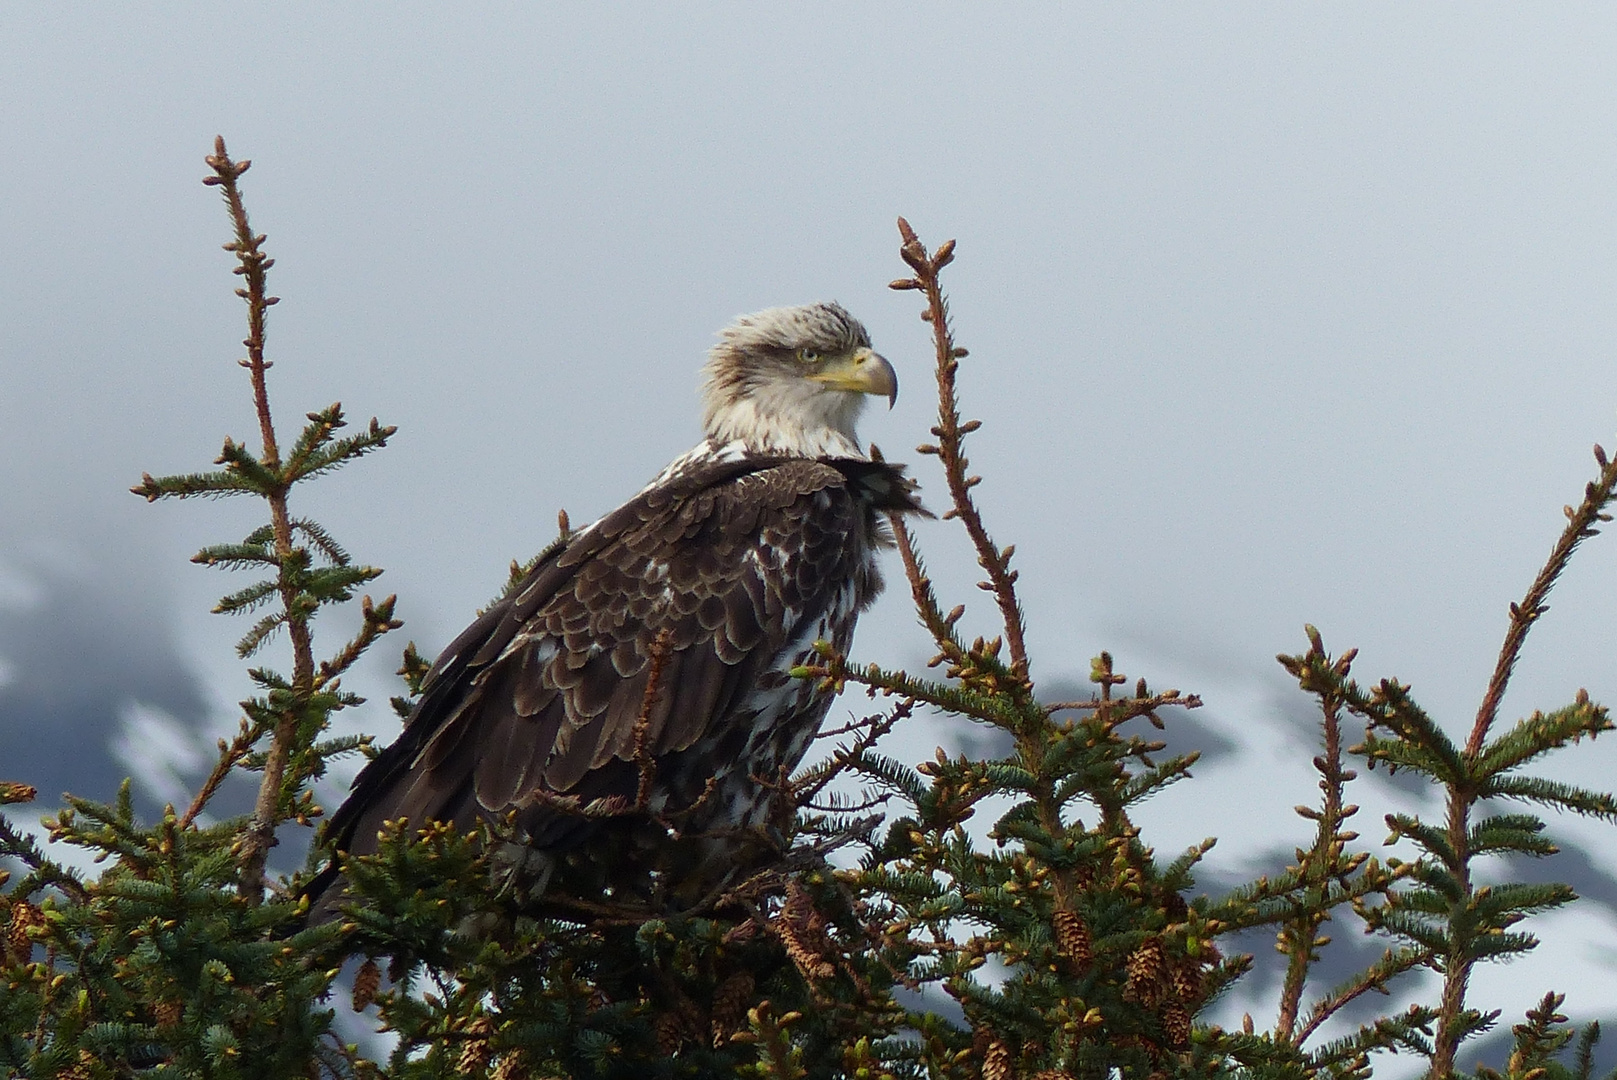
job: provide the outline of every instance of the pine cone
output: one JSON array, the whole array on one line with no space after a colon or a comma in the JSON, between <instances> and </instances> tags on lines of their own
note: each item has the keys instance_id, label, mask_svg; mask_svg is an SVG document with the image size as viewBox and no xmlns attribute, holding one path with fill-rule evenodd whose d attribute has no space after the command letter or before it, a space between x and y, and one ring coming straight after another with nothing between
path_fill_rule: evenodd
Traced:
<instances>
[{"instance_id":1,"label":"pine cone","mask_svg":"<svg viewBox=\"0 0 1617 1080\"><path fill-rule=\"evenodd\" d=\"M796 877L787 881L787 902L784 910L805 933L823 942L826 926L824 918L815 906L812 899Z\"/></svg>"},{"instance_id":2,"label":"pine cone","mask_svg":"<svg viewBox=\"0 0 1617 1080\"><path fill-rule=\"evenodd\" d=\"M1127 979L1124 994L1125 998L1136 1001L1149 1007L1155 1004L1159 996L1159 983L1163 966L1163 951L1160 939L1152 937L1142 942L1129 958L1126 965Z\"/></svg>"},{"instance_id":3,"label":"pine cone","mask_svg":"<svg viewBox=\"0 0 1617 1080\"><path fill-rule=\"evenodd\" d=\"M1009 1080L1012 1072L1012 1056L1010 1051L1003 1043L995 1041L991 1044L987 1052L982 1069L983 1080Z\"/></svg>"},{"instance_id":4,"label":"pine cone","mask_svg":"<svg viewBox=\"0 0 1617 1080\"><path fill-rule=\"evenodd\" d=\"M44 925L45 921L39 909L24 899L13 904L9 924L6 946L7 952L19 962L26 962L31 954L33 943L28 933L31 928Z\"/></svg>"},{"instance_id":5,"label":"pine cone","mask_svg":"<svg viewBox=\"0 0 1617 1080\"><path fill-rule=\"evenodd\" d=\"M1173 996L1180 1002L1187 1005L1197 1002L1203 992L1204 972L1199 964L1191 962L1175 968L1170 976L1170 985Z\"/></svg>"},{"instance_id":6,"label":"pine cone","mask_svg":"<svg viewBox=\"0 0 1617 1080\"><path fill-rule=\"evenodd\" d=\"M352 994L352 1007L357 1012L363 1011L374 1002L381 978L381 972L374 959L368 958L356 973Z\"/></svg>"},{"instance_id":7,"label":"pine cone","mask_svg":"<svg viewBox=\"0 0 1617 1080\"><path fill-rule=\"evenodd\" d=\"M491 1080L526 1080L527 1072L523 1065L521 1051L512 1050L500 1056L490 1075Z\"/></svg>"},{"instance_id":8,"label":"pine cone","mask_svg":"<svg viewBox=\"0 0 1617 1080\"><path fill-rule=\"evenodd\" d=\"M183 1006L180 1002L169 1000L160 1000L152 1007L158 1027L173 1027L178 1025L183 1017Z\"/></svg>"},{"instance_id":9,"label":"pine cone","mask_svg":"<svg viewBox=\"0 0 1617 1080\"><path fill-rule=\"evenodd\" d=\"M723 1045L729 1037L745 1026L746 1010L755 988L755 980L751 972L739 971L727 977L715 990L711 1010L711 1025L712 1045L717 1048Z\"/></svg>"},{"instance_id":10,"label":"pine cone","mask_svg":"<svg viewBox=\"0 0 1617 1080\"><path fill-rule=\"evenodd\" d=\"M1160 1016L1165 1037L1174 1049L1182 1049L1189 1045L1192 1027L1190 1014L1183 1004L1176 1002L1169 1002L1162 1010Z\"/></svg>"},{"instance_id":11,"label":"pine cone","mask_svg":"<svg viewBox=\"0 0 1617 1080\"><path fill-rule=\"evenodd\" d=\"M467 1034L471 1037L464 1045L457 1064L457 1071L464 1076L480 1072L487 1067L492 1058L492 1052L488 1040L493 1031L493 1025L486 1016L480 1016L467 1026Z\"/></svg>"},{"instance_id":12,"label":"pine cone","mask_svg":"<svg viewBox=\"0 0 1617 1080\"><path fill-rule=\"evenodd\" d=\"M60 1080L92 1080L93 1074L93 1067L96 1062L95 1057L87 1050L81 1049L75 1064L63 1071L57 1074Z\"/></svg>"},{"instance_id":13,"label":"pine cone","mask_svg":"<svg viewBox=\"0 0 1617 1080\"><path fill-rule=\"evenodd\" d=\"M1083 919L1075 912L1062 910L1055 913L1053 921L1058 949L1081 970L1089 967L1093 960L1092 939L1090 931Z\"/></svg>"},{"instance_id":14,"label":"pine cone","mask_svg":"<svg viewBox=\"0 0 1617 1080\"><path fill-rule=\"evenodd\" d=\"M673 1012L663 1012L658 1015L653 1023L654 1036L659 1053L665 1056L673 1056L685 1042L685 1025L680 1016Z\"/></svg>"}]
</instances>

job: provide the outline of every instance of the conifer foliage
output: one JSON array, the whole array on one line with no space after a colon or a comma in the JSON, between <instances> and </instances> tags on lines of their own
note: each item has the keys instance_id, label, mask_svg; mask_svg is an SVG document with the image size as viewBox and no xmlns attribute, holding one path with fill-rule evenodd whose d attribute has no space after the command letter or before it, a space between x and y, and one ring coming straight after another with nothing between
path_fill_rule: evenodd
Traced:
<instances>
[{"instance_id":1,"label":"conifer foliage","mask_svg":"<svg viewBox=\"0 0 1617 1080\"><path fill-rule=\"evenodd\" d=\"M359 599L355 635L318 662L311 620L324 607L347 609L380 571L356 562L318 523L293 515L293 488L385 446L394 429L372 422L350 435L340 405L315 411L287 448L277 440L267 390L265 237L251 230L238 183L249 162L231 160L221 139L207 160L228 209L248 320L245 367L260 428L257 450L227 438L214 471L143 479L133 490L146 499L245 496L264 500L268 521L239 542L206 547L195 562L259 575L214 609L255 618L237 648L246 661L285 631L291 671L253 666L239 730L189 805L148 823L135 818L127 784L113 805L75 798L45 821L51 841L93 851L104 867L84 875L0 816L0 1069L23 1077L681 1077L838 1078L1363 1077L1387 1050L1424 1057L1431 1077L1460 1076L1464 1045L1500 1019L1469 995L1474 967L1525 953L1538 944L1523 921L1576 899L1562 884L1478 883L1484 858L1554 853L1538 806L1617 821L1617 799L1523 771L1553 752L1611 729L1608 713L1580 691L1569 705L1495 732L1499 708L1525 638L1575 549L1607 520L1617 468L1597 446L1598 472L1524 599L1510 606L1506 642L1465 743L1456 743L1396 679L1356 682L1351 651L1333 657L1310 626L1307 651L1278 659L1319 707L1318 804L1296 808L1305 825L1292 864L1219 897L1198 893L1193 873L1214 840L1159 858L1133 819L1139 803L1192 775L1196 755L1168 756L1157 733L1200 699L1125 677L1107 652L1090 662L1091 695L1055 703L1040 696L1009 546L998 546L975 500L966 439L982 425L961 415L955 377L968 352L955 342L940 277L955 255L952 241L932 251L899 219L905 275L891 286L920 296L935 355L938 420L921 452L940 464L943 518L971 541L998 631L967 641L963 605L946 606L905 521L891 521L912 605L936 655L924 674L858 662L827 647L794 675L869 698L869 715L820 733L826 753L797 776L766 777L777 811L756 864L703 895L631 896L556 886L533 898L511 874L501 820L464 835L441 823L392 824L375 855L339 858L351 890L338 919L308 926L303 874L268 870L277 833L318 820L313 785L335 757L368 751L368 739L329 737L331 716L362 701L341 687L344 672L397 622L392 600ZM1589 1078L1599 1028L1571 1029L1560 994L1547 987L1498 1068L1474 1066L1477 1078ZM1389 839L1414 859L1378 858L1353 828L1353 764L1414 774L1442 799L1443 821L1389 813ZM1272 1018L1227 1030L1207 1022L1207 1009L1253 966L1232 942L1268 931L1284 961ZM881 751L884 737L931 714L954 715L999 731L1003 756L949 755L909 764ZM1331 922L1351 921L1387 942L1382 958L1335 988L1318 985ZM247 818L215 820L208 808L226 778L256 773L259 797ZM1353 1025L1376 992L1434 985L1432 1000ZM337 1011L357 1011L386 1036L353 1045L335 1035ZM406 648L404 713L427 665ZM20 783L0 783L0 804L27 804L36 794ZM311 870L334 856L315 846Z\"/></svg>"}]
</instances>

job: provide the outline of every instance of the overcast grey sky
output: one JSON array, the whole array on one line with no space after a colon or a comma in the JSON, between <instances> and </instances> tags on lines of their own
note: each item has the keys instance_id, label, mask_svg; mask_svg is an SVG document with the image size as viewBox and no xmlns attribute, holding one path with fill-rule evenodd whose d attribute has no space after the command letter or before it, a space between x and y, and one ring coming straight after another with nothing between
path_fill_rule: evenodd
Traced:
<instances>
[{"instance_id":1,"label":"overcast grey sky","mask_svg":"<svg viewBox=\"0 0 1617 1080\"><path fill-rule=\"evenodd\" d=\"M146 506L124 491L141 474L205 467L225 434L252 435L222 211L198 181L214 133L256 163L244 187L273 257L272 392L284 424L332 400L401 427L394 448L318 486L304 505L399 592L408 635L436 650L502 582L506 562L546 543L561 505L582 521L612 507L696 438L695 373L713 332L739 311L832 297L859 313L904 380L897 410L868 417L864 433L901 460L929 426L928 345L913 295L890 294L900 212L931 242L959 238L951 279L968 412L986 422L971 450L995 533L1018 546L1038 673L1076 679L1104 646L1127 672L1205 694L1204 721L1237 747L1152 811L1164 851L1213 831L1290 845L1300 833L1282 811L1309 796L1307 712L1271 660L1315 622L1333 649L1359 645L1364 676L1398 675L1455 731L1467 726L1504 630L1505 603L1521 595L1592 470L1589 445L1617 431L1617 9L1596 5L1060 5L732 5L451 8L401 5L82 5L0 13L0 606L0 754L42 744L30 721L53 681L96 685L111 741L165 747L163 709L186 725L229 725L245 685L229 649L241 628L204 613L227 582L184 561L199 545L242 535L255 520L242 506ZM1574 565L1528 649L1507 711L1562 705L1579 686L1617 703L1613 655L1617 544L1600 539ZM1614 912L1591 907L1558 950L1485 987L1526 1001L1558 985L1582 1012L1617 1010L1606 953ZM897 594L866 618L858 645L866 658L913 664L926 648ZM970 557L940 523L922 532L938 576L970 602ZM126 691L122 664L190 673L166 702ZM49 628L78 662L45 680L20 644ZM1557 775L1610 786L1613 748L1575 751ZM1612 875L1613 838L1573 823L1593 876ZM87 595L127 613L99 625ZM382 691L394 649L366 676ZM89 647L132 632L141 648Z\"/></svg>"}]
</instances>

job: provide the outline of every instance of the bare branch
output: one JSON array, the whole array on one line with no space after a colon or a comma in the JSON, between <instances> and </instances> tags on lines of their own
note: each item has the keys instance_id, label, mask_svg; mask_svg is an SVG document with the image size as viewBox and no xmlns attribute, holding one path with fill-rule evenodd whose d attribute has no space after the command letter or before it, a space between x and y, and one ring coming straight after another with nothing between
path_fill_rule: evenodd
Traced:
<instances>
[{"instance_id":1,"label":"bare branch","mask_svg":"<svg viewBox=\"0 0 1617 1080\"><path fill-rule=\"evenodd\" d=\"M991 539L969 492L981 479L968 474L969 461L963 450L963 437L981 425L976 421L961 421L955 385L959 359L968 353L955 345L949 323L948 306L939 281L939 272L953 260L954 240L945 241L931 256L905 218L897 219L902 241L901 256L916 274L912 282L907 279L892 283L894 288L921 288L928 303L921 317L932 325L936 357L936 376L939 400L938 424L932 430L940 443L919 448L923 452L937 455L944 468L953 507L944 517L957 516L968 532L1001 613L1013 669L1022 679L1028 680L1028 661L1024 637L1023 617L1014 586L1018 574L1008 567L1014 548L999 549Z\"/></svg>"},{"instance_id":2,"label":"bare branch","mask_svg":"<svg viewBox=\"0 0 1617 1080\"><path fill-rule=\"evenodd\" d=\"M635 809L640 812L648 811L656 772L656 765L651 752L650 735L651 714L661 698L661 684L672 641L671 632L665 627L657 635L650 647L649 672L640 710L633 731L633 749L638 775Z\"/></svg>"}]
</instances>

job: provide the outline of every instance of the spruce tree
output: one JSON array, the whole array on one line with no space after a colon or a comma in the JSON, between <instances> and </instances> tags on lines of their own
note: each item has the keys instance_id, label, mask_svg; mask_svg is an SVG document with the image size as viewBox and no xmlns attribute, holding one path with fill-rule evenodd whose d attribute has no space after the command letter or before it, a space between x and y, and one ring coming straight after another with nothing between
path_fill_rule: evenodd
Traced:
<instances>
[{"instance_id":1,"label":"spruce tree","mask_svg":"<svg viewBox=\"0 0 1617 1080\"><path fill-rule=\"evenodd\" d=\"M212 471L141 479L134 492L148 499L246 496L264 501L268 520L240 541L205 547L195 562L259 576L221 599L215 611L254 617L237 650L245 662L285 633L291 670L252 666L239 729L188 806L139 821L127 785L112 805L73 797L47 819L49 845L0 818L0 1068L25 1077L698 1077L841 1078L1362 1077L1386 1050L1421 1055L1432 1077L1457 1076L1462 1046L1499 1022L1469 991L1473 969L1535 948L1526 920L1576 899L1564 884L1478 884L1480 859L1555 852L1539 807L1617 819L1614 797L1525 772L1549 754L1612 728L1607 711L1580 692L1569 705L1498 730L1498 711L1523 643L1575 549L1608 521L1617 468L1597 446L1597 473L1523 600L1510 605L1506 641L1465 740L1457 742L1398 679L1357 682L1352 650L1333 656L1310 626L1306 651L1278 659L1319 709L1318 788L1291 865L1219 896L1198 893L1194 873L1214 840L1159 857L1134 819L1137 806L1168 785L1192 781L1196 755L1168 755L1157 733L1200 699L1127 678L1104 651L1090 663L1091 695L1062 702L1040 696L1041 661L1029 655L1013 546L999 546L977 504L966 444L981 423L963 419L955 379L967 352L955 342L941 280L955 245L929 251L901 218L902 291L919 293L935 356L938 420L921 452L940 464L944 526L966 531L1000 632L968 641L904 521L891 521L913 609L936 654L923 674L854 660L827 647L795 675L869 700L865 717L820 732L825 754L798 775L767 779L783 851L705 895L647 899L555 888L534 899L513 886L495 858L510 823L490 820L468 834L441 823L393 824L375 855L340 857L315 844L306 870L286 876L267 869L276 838L321 819L313 785L338 756L369 752L369 739L330 737L333 714L363 703L341 686L344 674L381 637L399 628L392 599L355 598L378 574L294 508L293 489L386 446L395 429L373 421L350 434L340 405L317 409L284 447L271 416L265 347L270 259L248 219L238 182L249 164L230 159L221 140L206 161L227 205L248 325L244 360L259 429L256 448L228 438ZM1572 1030L1551 988L1517 1026L1508 1059L1478 1078L1590 1077L1598 1027ZM1390 840L1413 844L1415 859L1377 858L1353 827L1355 764L1411 774L1442 796L1444 820L1389 814ZM1263 929L1284 961L1272 1020L1227 1031L1206 1021L1207 1010L1253 967L1232 943ZM1001 732L1002 756L948 755L910 764L883 752L882 739L930 713L950 714ZM1387 943L1381 958L1323 993L1316 976L1332 945L1326 924L1351 921ZM1435 999L1338 1031L1347 1010L1421 969L1440 976ZM303 885L333 857L352 886L338 919L310 926ZM256 775L259 793L250 816L212 821L209 804L232 773ZM328 607L357 617L354 634L317 662L313 617ZM333 1033L336 1010L358 1010L393 1043L346 1044ZM427 667L412 645L404 651L397 710L407 713ZM93 851L102 869L80 874L52 853L56 843ZM26 805L36 794L20 783L0 783L0 804Z\"/></svg>"}]
</instances>

